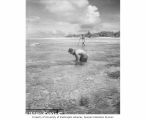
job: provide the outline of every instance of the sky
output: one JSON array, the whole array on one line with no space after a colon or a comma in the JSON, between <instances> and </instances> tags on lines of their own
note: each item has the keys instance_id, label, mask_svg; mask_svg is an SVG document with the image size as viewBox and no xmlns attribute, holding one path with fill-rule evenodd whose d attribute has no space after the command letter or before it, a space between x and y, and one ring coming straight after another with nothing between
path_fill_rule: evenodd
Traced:
<instances>
[{"instance_id":1,"label":"sky","mask_svg":"<svg viewBox=\"0 0 146 120\"><path fill-rule=\"evenodd\" d=\"M62 36L70 34L76 34L87 33L88 31L96 33L96 32L105 31L119 31L120 29L120 0L26 0L26 35L28 38L35 37L47 37L58 36Z\"/></svg>"}]
</instances>

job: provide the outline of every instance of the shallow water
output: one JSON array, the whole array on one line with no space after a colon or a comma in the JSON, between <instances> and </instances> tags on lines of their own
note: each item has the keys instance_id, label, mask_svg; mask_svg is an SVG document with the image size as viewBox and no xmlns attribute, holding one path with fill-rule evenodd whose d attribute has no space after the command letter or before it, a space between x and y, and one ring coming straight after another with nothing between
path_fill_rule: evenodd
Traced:
<instances>
[{"instance_id":1,"label":"shallow water","mask_svg":"<svg viewBox=\"0 0 146 120\"><path fill-rule=\"evenodd\" d=\"M82 49L86 50L89 56L89 59L87 63L83 65L75 65L73 59L74 61L75 57L67 53L68 48L81 48L81 45L78 45L78 39L37 39L27 40L26 49L26 96L27 94L26 103L26 108L32 109L39 108L41 109L46 108L55 108L59 109L59 108L63 109L65 113L117 113L117 108L114 108L110 103L106 101L107 106L105 108L100 106L101 102L97 102L96 96L102 96L106 97L106 95L115 91L116 95L119 100L119 86L120 84L119 79L110 78L107 73L117 71L119 71L120 66L108 66L120 61L120 50L119 39L103 38L102 39L98 38L99 39L86 40L86 46Z\"/></svg>"}]
</instances>

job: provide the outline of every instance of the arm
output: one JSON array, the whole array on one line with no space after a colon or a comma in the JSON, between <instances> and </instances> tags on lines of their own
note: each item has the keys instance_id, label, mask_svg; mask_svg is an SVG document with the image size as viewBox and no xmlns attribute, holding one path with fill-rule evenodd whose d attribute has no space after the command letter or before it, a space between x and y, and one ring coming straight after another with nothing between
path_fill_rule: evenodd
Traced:
<instances>
[{"instance_id":1,"label":"arm","mask_svg":"<svg viewBox=\"0 0 146 120\"><path fill-rule=\"evenodd\" d=\"M76 61L75 59L77 65L79 62L79 57L76 53L75 55Z\"/></svg>"},{"instance_id":2,"label":"arm","mask_svg":"<svg viewBox=\"0 0 146 120\"><path fill-rule=\"evenodd\" d=\"M77 54L75 54L76 62L80 61L79 60L79 58Z\"/></svg>"}]
</instances>

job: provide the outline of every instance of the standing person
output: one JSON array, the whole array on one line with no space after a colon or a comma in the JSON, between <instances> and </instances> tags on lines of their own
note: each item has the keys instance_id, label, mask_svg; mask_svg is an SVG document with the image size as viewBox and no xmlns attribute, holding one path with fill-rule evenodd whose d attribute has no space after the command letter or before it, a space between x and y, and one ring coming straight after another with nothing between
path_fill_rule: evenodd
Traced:
<instances>
[{"instance_id":1,"label":"standing person","mask_svg":"<svg viewBox=\"0 0 146 120\"><path fill-rule=\"evenodd\" d=\"M81 49L77 49L69 48L68 51L69 53L75 56L76 60L75 59L76 65L80 63L82 64L83 63L87 62L88 58L88 56L86 52L85 51Z\"/></svg>"},{"instance_id":2,"label":"standing person","mask_svg":"<svg viewBox=\"0 0 146 120\"><path fill-rule=\"evenodd\" d=\"M82 44L82 46L85 46L85 37L83 33L81 36Z\"/></svg>"},{"instance_id":3,"label":"standing person","mask_svg":"<svg viewBox=\"0 0 146 120\"><path fill-rule=\"evenodd\" d=\"M81 40L82 43L82 47L86 46L85 45L85 38L84 34L81 34L80 38L79 39L78 45L79 45Z\"/></svg>"}]
</instances>

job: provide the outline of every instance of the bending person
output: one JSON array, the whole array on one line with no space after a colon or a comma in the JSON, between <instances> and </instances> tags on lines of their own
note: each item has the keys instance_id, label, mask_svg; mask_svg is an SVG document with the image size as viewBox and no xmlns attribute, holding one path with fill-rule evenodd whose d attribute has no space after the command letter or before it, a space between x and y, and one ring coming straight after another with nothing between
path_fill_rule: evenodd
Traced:
<instances>
[{"instance_id":1,"label":"bending person","mask_svg":"<svg viewBox=\"0 0 146 120\"><path fill-rule=\"evenodd\" d=\"M84 50L80 49L75 49L69 48L68 51L70 54L74 55L76 60L75 59L76 64L87 62L88 58L88 56L86 52Z\"/></svg>"}]
</instances>

